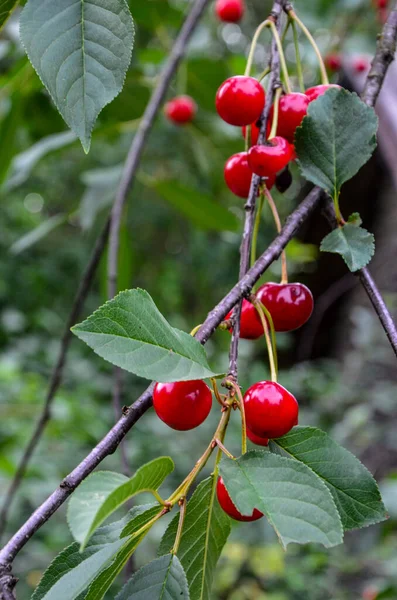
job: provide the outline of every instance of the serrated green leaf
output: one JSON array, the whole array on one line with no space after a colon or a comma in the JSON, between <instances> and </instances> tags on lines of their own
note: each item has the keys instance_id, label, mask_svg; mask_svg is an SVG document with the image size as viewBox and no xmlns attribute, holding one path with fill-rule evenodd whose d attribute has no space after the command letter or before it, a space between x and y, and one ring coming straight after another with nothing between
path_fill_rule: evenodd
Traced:
<instances>
[{"instance_id":1,"label":"serrated green leaf","mask_svg":"<svg viewBox=\"0 0 397 600\"><path fill-rule=\"evenodd\" d=\"M118 564L118 559L124 548L129 545L130 540L120 540L121 532L128 521L139 517L141 526L145 524L145 513L146 515L146 522L151 519L152 505L144 505L132 508L125 518L100 528L93 535L84 552L80 552L78 543L74 543L63 550L52 562L45 572L38 586L34 592L31 600L42 600L43 598L56 600L59 587L55 588L55 594L52 589L62 578L62 585L66 585L70 595L62 596L63 600L72 600L76 598L80 600L80 596L76 596L76 590L74 585L69 586L70 581L80 585L82 591L95 582L106 571L114 564ZM85 569L87 560L107 548L111 557L101 562L107 553L97 556L98 565L102 565L98 575L93 574L91 569ZM141 536L135 540L141 542ZM108 568L107 565L110 559L111 563ZM88 567L94 566L89 563Z\"/></svg>"},{"instance_id":2,"label":"serrated green leaf","mask_svg":"<svg viewBox=\"0 0 397 600\"><path fill-rule=\"evenodd\" d=\"M223 230L236 231L239 229L239 220L234 214L222 206L213 198L193 188L188 187L175 180L167 180L165 181L155 181L153 184L158 194L162 197L195 224L196 226L206 230L225 231Z\"/></svg>"},{"instance_id":3,"label":"serrated green leaf","mask_svg":"<svg viewBox=\"0 0 397 600\"><path fill-rule=\"evenodd\" d=\"M94 531L116 510L129 499L139 493L146 491L156 491L168 474L173 471L174 463L169 457L161 457L146 464L139 468L131 479L119 474L110 472L98 472L91 475L82 483L73 495L68 505L68 523L74 538L81 543L82 550Z\"/></svg>"},{"instance_id":4,"label":"serrated green leaf","mask_svg":"<svg viewBox=\"0 0 397 600\"><path fill-rule=\"evenodd\" d=\"M82 143L84 150L88 152L90 145L92 129L101 110L117 96L121 90L130 61L134 38L134 29L131 15L126 0L98 0L94 3L86 0L52 0L48 3L41 0L29 0L21 14L20 23L21 39L31 62L50 94L57 108L68 125L77 135Z\"/></svg>"},{"instance_id":5,"label":"serrated green leaf","mask_svg":"<svg viewBox=\"0 0 397 600\"><path fill-rule=\"evenodd\" d=\"M134 575L117 596L115 600L150 600L182 600L189 600L189 594L186 577L182 565L176 556L169 554L156 559L143 567Z\"/></svg>"},{"instance_id":6,"label":"serrated green leaf","mask_svg":"<svg viewBox=\"0 0 397 600\"><path fill-rule=\"evenodd\" d=\"M158 503L152 505L152 507L147 509L147 510L143 515L139 514L135 515L128 521L123 529L120 534L120 538L134 535L146 522L148 518L149 520L153 518L158 514L161 507Z\"/></svg>"},{"instance_id":7,"label":"serrated green leaf","mask_svg":"<svg viewBox=\"0 0 397 600\"><path fill-rule=\"evenodd\" d=\"M0 0L0 30L1 30L7 20L17 5L19 1L20 0Z\"/></svg>"},{"instance_id":8,"label":"serrated green leaf","mask_svg":"<svg viewBox=\"0 0 397 600\"><path fill-rule=\"evenodd\" d=\"M340 254L351 271L354 272L366 266L369 262L374 254L375 248L374 236L365 229L349 222L344 225L336 228L323 239L320 246L321 251Z\"/></svg>"},{"instance_id":9,"label":"serrated green leaf","mask_svg":"<svg viewBox=\"0 0 397 600\"><path fill-rule=\"evenodd\" d=\"M373 108L368 106L355 94L343 89L332 88L309 105L307 115L303 120L295 135L295 146L303 176L325 190L333 197L338 195L343 183L355 175L371 156L376 146L376 135L378 120Z\"/></svg>"},{"instance_id":10,"label":"serrated green leaf","mask_svg":"<svg viewBox=\"0 0 397 600\"><path fill-rule=\"evenodd\" d=\"M284 548L291 542L303 544L313 542L329 547L342 543L343 539L343 531L340 518L330 491L322 480L307 466L297 461L267 452L259 451L251 451L236 460L223 459L220 466L220 472L232 500L242 515L250 515L255 508L264 513L275 530Z\"/></svg>"},{"instance_id":11,"label":"serrated green leaf","mask_svg":"<svg viewBox=\"0 0 397 600\"><path fill-rule=\"evenodd\" d=\"M347 530L366 526L383 521L386 517L386 512L376 483L369 471L355 456L332 440L326 433L318 429L309 427L295 427L290 433L276 440L270 441L270 449L280 447L291 456L309 467L323 480L330 490L342 520L343 528Z\"/></svg>"},{"instance_id":12,"label":"serrated green leaf","mask_svg":"<svg viewBox=\"0 0 397 600\"><path fill-rule=\"evenodd\" d=\"M122 292L102 306L82 323L72 328L73 333L85 342L99 355L113 364L139 376L163 382L181 381L208 378L216 375L209 367L204 349L198 341L188 334L172 327L158 310L149 294L141 288Z\"/></svg>"},{"instance_id":13,"label":"serrated green leaf","mask_svg":"<svg viewBox=\"0 0 397 600\"><path fill-rule=\"evenodd\" d=\"M216 497L216 478L210 477L199 484L187 505L185 520L181 541L177 554L185 570L189 585L191 600L210 600L212 582L218 559L229 535L231 527L229 518L220 507ZM180 515L176 515L170 524L162 539L159 550L160 555L170 552L175 540Z\"/></svg>"},{"instance_id":14,"label":"serrated green leaf","mask_svg":"<svg viewBox=\"0 0 397 600\"><path fill-rule=\"evenodd\" d=\"M353 212L348 218L348 223L352 224L356 226L361 226L362 222L362 220L360 214L357 212Z\"/></svg>"}]
</instances>

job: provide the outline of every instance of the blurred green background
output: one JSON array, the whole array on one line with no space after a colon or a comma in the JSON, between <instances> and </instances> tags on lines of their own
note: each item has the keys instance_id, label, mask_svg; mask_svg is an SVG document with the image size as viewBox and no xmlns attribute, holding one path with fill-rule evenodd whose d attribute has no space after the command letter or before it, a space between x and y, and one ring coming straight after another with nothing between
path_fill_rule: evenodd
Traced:
<instances>
[{"instance_id":1,"label":"blurred green background","mask_svg":"<svg viewBox=\"0 0 397 600\"><path fill-rule=\"evenodd\" d=\"M64 323L91 248L107 216L128 147L189 3L183 0L129 0L136 27L136 44L123 93L100 114L90 153L87 157L65 125L26 59L18 39L18 14L14 15L0 35L0 245L2 256L0 269L0 493L3 497L42 405ZM346 545L327 551L319 547L290 546L285 554L265 520L254 525L236 524L217 568L214 595L219 600L363 600L397 599L397 381L395 358L368 303L338 256L320 256L316 245L328 230L319 213L288 247L290 277L312 287L318 306L310 322L299 333L279 335L280 382L294 393L301 404L300 424L320 426L361 458L379 481L391 518L383 524L346 535ZM199 108L193 124L176 128L159 114L123 219L119 271L119 290L137 286L147 289L172 325L190 331L235 283L238 271L238 253L244 213L243 202L228 191L223 180L223 164L232 153L244 150L240 131L221 122L214 111L214 94L225 77L243 72L250 39L258 23L267 16L271 2L247 0L247 12L241 24L220 24L211 5L190 44L188 55L171 87L169 97L181 92L194 96ZM76 339L71 346L63 383L54 402L51 421L33 459L10 515L4 542L110 428L115 418L111 404L112 368ZM337 50L346 58L373 53L381 24L370 0L298 0L294 7L313 32L324 54ZM168 491L184 477L205 447L217 420L215 407L208 421L198 429L184 434L169 429L149 410L125 439L130 470L159 455L169 454L177 464ZM382 265L390 252L384 223L396 217L394 190L379 152L345 192L342 204L361 211L365 226L376 232L379 249L375 264ZM58 552L71 541L63 506L26 546L15 561L19 600L29 598L44 569ZM264 341L240 343L240 383L245 387L268 376ZM287 216L307 188L294 167L292 187L284 194L274 194L283 218ZM227 369L229 333L219 332L206 345L212 366ZM83 314L88 315L106 299L106 259L102 262ZM375 269L390 306L397 308L397 266L390 263L386 272ZM153 529L135 556L137 567L154 557L165 522ZM301 48L307 88L320 81L315 56L302 37ZM122 403L131 404L148 383L125 373ZM276 234L270 216L266 211L258 245L263 250ZM239 450L239 421L235 415L226 443L237 454ZM255 59L258 72L266 62L268 38L265 33ZM289 68L296 85L293 41L288 35L286 45ZM100 465L104 469L120 470L119 452ZM278 279L280 266L274 263L262 281Z\"/></svg>"}]
</instances>

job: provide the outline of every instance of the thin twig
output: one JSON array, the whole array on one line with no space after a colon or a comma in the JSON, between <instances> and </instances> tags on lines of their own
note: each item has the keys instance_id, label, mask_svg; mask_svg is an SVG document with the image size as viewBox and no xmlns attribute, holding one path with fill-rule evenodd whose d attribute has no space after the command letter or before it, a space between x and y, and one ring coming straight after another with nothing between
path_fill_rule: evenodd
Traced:
<instances>
[{"instance_id":1,"label":"thin twig","mask_svg":"<svg viewBox=\"0 0 397 600\"><path fill-rule=\"evenodd\" d=\"M245 205L245 220L243 234L240 249L240 259L239 280L247 273L249 266L251 246L254 228L256 200L261 179L257 174L252 177L250 189L247 201ZM264 109L261 118L261 125L257 143L262 144L266 138L266 134L267 124L273 100L275 87L279 81L280 77L280 58L275 38L273 37L271 45L269 86ZM237 380L238 347L240 335L240 323L243 299L241 298L234 310L233 318L234 322L229 354L229 377L233 378ZM276 0L271 11L271 15L277 24L277 30L280 31L280 25L281 21L280 16L283 8L284 0Z\"/></svg>"},{"instance_id":2,"label":"thin twig","mask_svg":"<svg viewBox=\"0 0 397 600\"><path fill-rule=\"evenodd\" d=\"M116 215L116 224L112 224L113 236L113 242L117 238L114 246L109 251L109 262L112 255L112 267L109 273L109 280L108 285L110 298L115 295L117 276L118 233L123 207L138 167L141 155L149 134L166 92L179 63L185 52L191 35L198 23L203 11L209 0L196 0L183 25L175 42L174 47L162 72L159 76L159 81L142 118L127 157L123 173L116 196L115 203L121 204L121 210ZM95 247L83 276L71 311L66 323L60 351L57 362L52 373L42 413L30 440L27 445L5 498L0 515L0 539L5 528L8 512L25 473L28 464L50 418L50 408L61 381L67 353L72 336L70 329L76 322L88 293L100 259L104 251L109 233L111 220L113 216L113 211L96 243ZM120 406L116 396L114 400L114 405Z\"/></svg>"},{"instance_id":3,"label":"thin twig","mask_svg":"<svg viewBox=\"0 0 397 600\"><path fill-rule=\"evenodd\" d=\"M51 406L61 382L67 354L72 337L71 328L77 321L94 278L97 267L106 244L109 228L108 224L106 224L99 237L92 252L90 259L83 274L69 315L66 322L57 360L52 372L42 411L31 437L24 450L15 474L4 499L0 514L0 539L5 531L8 514L14 498L24 476L29 462L43 434L47 424L51 417Z\"/></svg>"}]
</instances>

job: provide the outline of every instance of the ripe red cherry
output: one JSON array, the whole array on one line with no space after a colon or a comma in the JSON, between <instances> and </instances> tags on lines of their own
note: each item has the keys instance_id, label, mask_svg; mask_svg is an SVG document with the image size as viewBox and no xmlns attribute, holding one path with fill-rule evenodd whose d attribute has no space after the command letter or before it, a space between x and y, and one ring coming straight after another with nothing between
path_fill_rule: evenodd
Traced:
<instances>
[{"instance_id":1,"label":"ripe red cherry","mask_svg":"<svg viewBox=\"0 0 397 600\"><path fill-rule=\"evenodd\" d=\"M270 381L262 381L255 384L248 389L244 396L244 403L247 426L253 433L261 437L266 437L271 439L280 437L289 432L298 421L298 415L299 409L298 404L294 396L278 383Z\"/></svg>"},{"instance_id":2,"label":"ripe red cherry","mask_svg":"<svg viewBox=\"0 0 397 600\"><path fill-rule=\"evenodd\" d=\"M224 175L225 181L230 190L236 195L243 198L247 198L249 193L253 173L248 164L247 154L246 151L232 155L226 162L224 169Z\"/></svg>"},{"instance_id":3,"label":"ripe red cherry","mask_svg":"<svg viewBox=\"0 0 397 600\"><path fill-rule=\"evenodd\" d=\"M334 54L330 54L325 57L325 63L328 68L333 72L336 72L340 70L342 63L341 57L339 54L333 53Z\"/></svg>"},{"instance_id":4,"label":"ripe red cherry","mask_svg":"<svg viewBox=\"0 0 397 600\"><path fill-rule=\"evenodd\" d=\"M258 289L256 296L264 305L270 313L272 317L275 330L278 332L292 331L302 326L308 320L312 313L314 303L311 291L304 285L300 283L279 284L275 283L266 283Z\"/></svg>"},{"instance_id":5,"label":"ripe red cherry","mask_svg":"<svg viewBox=\"0 0 397 600\"><path fill-rule=\"evenodd\" d=\"M383 9L387 8L388 4L388 0L375 0L375 6L379 9Z\"/></svg>"},{"instance_id":6,"label":"ripe red cherry","mask_svg":"<svg viewBox=\"0 0 397 600\"><path fill-rule=\"evenodd\" d=\"M336 84L326 84L322 85L315 86L306 90L305 93L309 100L309 103L315 100L320 96L324 94L328 89L335 88L340 88L342 87Z\"/></svg>"},{"instance_id":7,"label":"ripe red cherry","mask_svg":"<svg viewBox=\"0 0 397 600\"><path fill-rule=\"evenodd\" d=\"M268 141L268 145L256 145L251 147L248 153L248 162L253 172L263 177L273 175L284 168L292 158L292 153L290 145L286 139L278 136L277 136Z\"/></svg>"},{"instance_id":8,"label":"ripe red cherry","mask_svg":"<svg viewBox=\"0 0 397 600\"><path fill-rule=\"evenodd\" d=\"M217 92L216 97L216 108L218 113L223 120L232 125L239 126L248 125L258 120L262 112L265 102L265 94L264 90L258 81L252 77L244 76L234 76L222 83Z\"/></svg>"},{"instance_id":9,"label":"ripe red cherry","mask_svg":"<svg viewBox=\"0 0 397 600\"><path fill-rule=\"evenodd\" d=\"M185 95L183 96L178 96L174 98L165 104L164 111L167 118L174 123L179 125L188 123L188 122L192 121L197 111L197 106L193 99L189 96Z\"/></svg>"},{"instance_id":10,"label":"ripe red cherry","mask_svg":"<svg viewBox=\"0 0 397 600\"><path fill-rule=\"evenodd\" d=\"M234 23L239 21L242 17L244 13L245 7L243 0L217 0L215 6L215 10L216 14L221 21Z\"/></svg>"},{"instance_id":11,"label":"ripe red cherry","mask_svg":"<svg viewBox=\"0 0 397 600\"><path fill-rule=\"evenodd\" d=\"M369 68L369 62L365 57L361 57L354 60L353 65L354 70L358 73L362 73L367 71Z\"/></svg>"},{"instance_id":12,"label":"ripe red cherry","mask_svg":"<svg viewBox=\"0 0 397 600\"><path fill-rule=\"evenodd\" d=\"M255 508L251 516L243 516L234 505L224 484L223 479L219 476L217 483L217 497L220 505L223 510L227 514L232 518L238 521L242 521L246 522L253 521L257 520L263 517L263 513L262 513Z\"/></svg>"},{"instance_id":13,"label":"ripe red cherry","mask_svg":"<svg viewBox=\"0 0 397 600\"><path fill-rule=\"evenodd\" d=\"M250 440L253 443L260 446L268 446L269 440L268 438L259 436L255 434L249 429L247 428L246 430L247 436Z\"/></svg>"},{"instance_id":14,"label":"ripe red cherry","mask_svg":"<svg viewBox=\"0 0 397 600\"><path fill-rule=\"evenodd\" d=\"M256 309L248 300L244 299L243 301L241 314L240 327L240 338L247 339L257 339L264 334L263 327L260 318ZM226 315L225 320L229 320L231 318L233 310Z\"/></svg>"},{"instance_id":15,"label":"ripe red cherry","mask_svg":"<svg viewBox=\"0 0 397 600\"><path fill-rule=\"evenodd\" d=\"M296 128L301 125L303 119L307 112L309 101L306 95L301 93L290 93L281 97L279 103L279 111L277 131L277 135L286 139L290 142L294 142L294 136ZM272 123L274 109L272 107L270 115L270 120Z\"/></svg>"},{"instance_id":16,"label":"ripe red cherry","mask_svg":"<svg viewBox=\"0 0 397 600\"><path fill-rule=\"evenodd\" d=\"M156 383L153 394L153 405L158 417L173 429L183 431L192 429L200 425L207 417L211 409L212 403L212 396L211 391L207 385L201 380L188 381L169 383Z\"/></svg>"}]
</instances>

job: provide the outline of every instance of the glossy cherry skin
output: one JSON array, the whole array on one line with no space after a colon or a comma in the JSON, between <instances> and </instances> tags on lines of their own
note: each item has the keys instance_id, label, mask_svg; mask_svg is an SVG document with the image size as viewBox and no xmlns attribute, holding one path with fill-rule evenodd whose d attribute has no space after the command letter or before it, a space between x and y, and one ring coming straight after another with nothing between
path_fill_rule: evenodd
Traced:
<instances>
[{"instance_id":1,"label":"glossy cherry skin","mask_svg":"<svg viewBox=\"0 0 397 600\"><path fill-rule=\"evenodd\" d=\"M192 429L200 425L207 417L211 409L212 403L212 393L208 386L201 380L188 381L169 383L156 383L153 394L153 405L158 417L170 427L176 430L183 431Z\"/></svg>"},{"instance_id":2,"label":"glossy cherry skin","mask_svg":"<svg viewBox=\"0 0 397 600\"><path fill-rule=\"evenodd\" d=\"M266 283L258 289L256 296L264 305L270 313L272 317L275 331L280 332L292 331L304 325L311 315L313 310L314 303L311 291L304 285L300 283L290 283L286 284L270 283Z\"/></svg>"},{"instance_id":3,"label":"glossy cherry skin","mask_svg":"<svg viewBox=\"0 0 397 600\"><path fill-rule=\"evenodd\" d=\"M287 139L277 136L268 141L268 145L256 145L251 147L248 153L248 162L253 172L263 177L273 175L284 168L290 161L292 157L292 151Z\"/></svg>"},{"instance_id":4,"label":"glossy cherry skin","mask_svg":"<svg viewBox=\"0 0 397 600\"><path fill-rule=\"evenodd\" d=\"M174 98L165 104L164 111L167 118L172 122L178 125L185 124L192 121L197 111L197 106L193 99L189 96L183 95Z\"/></svg>"},{"instance_id":5,"label":"glossy cherry skin","mask_svg":"<svg viewBox=\"0 0 397 600\"><path fill-rule=\"evenodd\" d=\"M324 61L327 67L328 67L330 71L335 72L339 71L342 65L341 55L334 53L333 53L326 56Z\"/></svg>"},{"instance_id":6,"label":"glossy cherry skin","mask_svg":"<svg viewBox=\"0 0 397 600\"><path fill-rule=\"evenodd\" d=\"M226 122L232 125L239 126L248 125L258 120L262 112L265 102L265 94L264 90L258 81L252 77L244 76L234 76L222 83L217 92L215 102L217 111L220 117Z\"/></svg>"},{"instance_id":7,"label":"glossy cherry skin","mask_svg":"<svg viewBox=\"0 0 397 600\"><path fill-rule=\"evenodd\" d=\"M290 93L281 97L279 103L279 111L277 131L277 136L280 136L292 143L294 140L294 136L296 128L301 125L303 119L307 112L309 101L306 95L301 93ZM273 119L273 106L270 115L270 123Z\"/></svg>"},{"instance_id":8,"label":"glossy cherry skin","mask_svg":"<svg viewBox=\"0 0 397 600\"><path fill-rule=\"evenodd\" d=\"M358 58L354 60L353 65L354 70L358 73L362 73L367 71L368 70L370 65L368 60L367 59L363 57L364 58Z\"/></svg>"},{"instance_id":9,"label":"glossy cherry skin","mask_svg":"<svg viewBox=\"0 0 397 600\"><path fill-rule=\"evenodd\" d=\"M336 84L323 84L325 85L321 85L315 86L306 90L305 93L309 100L309 103L315 100L320 96L324 94L328 89L334 88L338 88L342 87Z\"/></svg>"},{"instance_id":10,"label":"glossy cherry skin","mask_svg":"<svg viewBox=\"0 0 397 600\"><path fill-rule=\"evenodd\" d=\"M236 195L243 198L248 198L253 173L248 163L247 152L242 152L232 155L225 164L224 171L224 175L225 181L230 190Z\"/></svg>"},{"instance_id":11,"label":"glossy cherry skin","mask_svg":"<svg viewBox=\"0 0 397 600\"><path fill-rule=\"evenodd\" d=\"M248 300L244 299L243 301L241 314L240 327L240 338L245 339L257 339L263 335L264 333L263 327L260 318L256 309ZM231 318L233 310L226 315L225 320L229 320Z\"/></svg>"},{"instance_id":12,"label":"glossy cherry skin","mask_svg":"<svg viewBox=\"0 0 397 600\"><path fill-rule=\"evenodd\" d=\"M255 384L248 389L244 396L244 404L247 427L255 434L263 438L267 438L271 439L280 437L289 432L298 421L298 417L299 409L298 404L294 396L278 383L270 381L262 381Z\"/></svg>"},{"instance_id":13,"label":"glossy cherry skin","mask_svg":"<svg viewBox=\"0 0 397 600\"><path fill-rule=\"evenodd\" d=\"M221 21L234 23L239 21L242 17L245 10L245 6L243 0L217 0L215 7L215 11L217 16Z\"/></svg>"},{"instance_id":14,"label":"glossy cherry skin","mask_svg":"<svg viewBox=\"0 0 397 600\"><path fill-rule=\"evenodd\" d=\"M268 438L259 436L255 434L249 429L247 427L246 431L248 439L253 443L260 446L268 446L269 440Z\"/></svg>"},{"instance_id":15,"label":"glossy cherry skin","mask_svg":"<svg viewBox=\"0 0 397 600\"><path fill-rule=\"evenodd\" d=\"M234 505L224 484L223 479L219 476L217 483L217 497L220 505L224 512L230 516L234 520L247 522L251 521L255 521L263 517L263 513L262 513L255 508L251 516L243 516Z\"/></svg>"}]
</instances>

